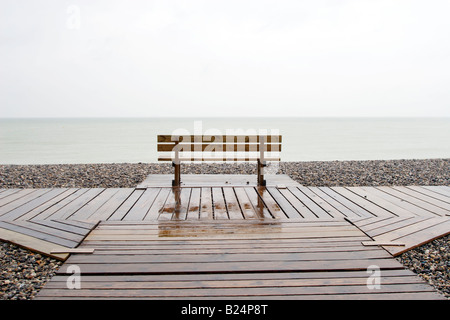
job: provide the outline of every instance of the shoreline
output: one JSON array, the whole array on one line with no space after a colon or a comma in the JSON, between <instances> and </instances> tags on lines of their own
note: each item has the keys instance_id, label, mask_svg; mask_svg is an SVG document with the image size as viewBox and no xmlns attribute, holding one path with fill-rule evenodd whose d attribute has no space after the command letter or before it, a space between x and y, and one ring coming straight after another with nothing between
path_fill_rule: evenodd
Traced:
<instances>
[{"instance_id":1,"label":"shoreline","mask_svg":"<svg viewBox=\"0 0 450 320\"><path fill-rule=\"evenodd\" d=\"M305 186L363 186L446 185L450 185L450 158L443 159L379 160L345 161L322 161L270 163L266 169L266 174L286 174L299 183ZM0 165L0 188L34 188L69 187L95 187L116 188L135 187L140 183L150 174L173 174L173 169L170 163L113 163L111 164L71 164L27 165ZM181 163L181 174L256 174L256 163L229 163L197 164Z\"/></svg>"},{"instance_id":2,"label":"shoreline","mask_svg":"<svg viewBox=\"0 0 450 320\"><path fill-rule=\"evenodd\" d=\"M450 185L450 159L425 159L423 160L390 160L344 161L282 162L277 166L268 166L268 173L286 174L304 186L341 186ZM0 188L14 188L103 187L107 188L134 187L140 183L150 174L168 174L173 172L172 164L164 163L122 163L120 164L73 164L51 165L0 165ZM0 300L32 299L39 290L61 265L59 261L29 251L8 243L0 241ZM400 255L397 260L424 279L443 295L450 299L450 236L445 236ZM255 163L231 164L182 164L182 174L256 174Z\"/></svg>"}]
</instances>

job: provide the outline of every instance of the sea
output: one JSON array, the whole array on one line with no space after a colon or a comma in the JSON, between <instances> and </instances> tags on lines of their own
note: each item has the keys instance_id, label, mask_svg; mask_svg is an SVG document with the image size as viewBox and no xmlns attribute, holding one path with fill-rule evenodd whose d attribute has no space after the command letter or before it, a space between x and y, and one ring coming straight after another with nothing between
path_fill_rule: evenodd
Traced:
<instances>
[{"instance_id":1,"label":"sea","mask_svg":"<svg viewBox=\"0 0 450 320\"><path fill-rule=\"evenodd\" d=\"M450 118L202 118L32 118L20 118L8 119L2 118L0 122L0 164L77 164L100 163L146 163L157 162L157 134L278 134L282 135L281 161L321 161L419 159L450 158Z\"/></svg>"}]
</instances>

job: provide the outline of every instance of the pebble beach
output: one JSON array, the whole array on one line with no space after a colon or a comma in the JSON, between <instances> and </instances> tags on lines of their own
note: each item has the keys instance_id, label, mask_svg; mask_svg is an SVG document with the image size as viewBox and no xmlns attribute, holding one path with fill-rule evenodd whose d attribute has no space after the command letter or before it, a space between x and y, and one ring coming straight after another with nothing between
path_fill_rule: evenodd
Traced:
<instances>
[{"instance_id":1,"label":"pebble beach","mask_svg":"<svg viewBox=\"0 0 450 320\"><path fill-rule=\"evenodd\" d=\"M284 162L268 167L268 173L286 174L299 183L306 186L361 186L450 185L450 159L431 159L427 160L330 161L322 162ZM78 187L88 188L99 187L108 188L135 187L150 174L163 174L172 173L171 164L149 163L125 163L123 164L85 164L63 165L0 165L0 188L45 188ZM60 266L61 262L4 242L0 242L0 299L7 300L32 299L39 290ZM450 238L446 236L400 255L398 259L405 267L415 272L448 298L450 297L450 281L449 268ZM256 174L256 167L251 162L241 164L190 164L182 165L182 174Z\"/></svg>"}]
</instances>

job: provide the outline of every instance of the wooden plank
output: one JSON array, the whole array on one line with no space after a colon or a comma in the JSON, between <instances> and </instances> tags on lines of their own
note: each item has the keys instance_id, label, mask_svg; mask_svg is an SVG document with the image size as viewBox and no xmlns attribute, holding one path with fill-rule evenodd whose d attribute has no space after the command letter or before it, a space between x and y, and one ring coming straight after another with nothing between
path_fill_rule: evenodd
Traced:
<instances>
[{"instance_id":1,"label":"wooden plank","mask_svg":"<svg viewBox=\"0 0 450 320\"><path fill-rule=\"evenodd\" d=\"M224 219L229 219L226 206L222 188L214 188L216 187L212 188L212 198L214 217L215 220Z\"/></svg>"},{"instance_id":2,"label":"wooden plank","mask_svg":"<svg viewBox=\"0 0 450 320\"><path fill-rule=\"evenodd\" d=\"M213 220L213 216L212 199L212 189L210 188L201 188L201 200L200 215L200 219L203 220Z\"/></svg>"},{"instance_id":3,"label":"wooden plank","mask_svg":"<svg viewBox=\"0 0 450 320\"><path fill-rule=\"evenodd\" d=\"M79 189L75 188L72 188L66 190L57 196L44 203L39 206L38 206L27 213L19 217L21 218L18 219L24 220L39 219L39 218L42 213L61 202L73 194Z\"/></svg>"},{"instance_id":4,"label":"wooden plank","mask_svg":"<svg viewBox=\"0 0 450 320\"><path fill-rule=\"evenodd\" d=\"M101 225L97 229L104 230L150 230L148 229L158 230L162 228L169 228L180 229L178 228L194 229L198 227L205 227L215 229L234 229L238 228L257 229L259 228L264 229L272 229L277 230L281 227L284 229L288 229L308 228L312 229L319 228L341 228L352 227L347 221L341 220L298 220L294 221L290 220L284 220L280 221L276 220L261 221L257 220L224 220L219 222L217 221L187 221L181 224L175 221L134 221L119 223L110 220L108 221L103 221Z\"/></svg>"},{"instance_id":5,"label":"wooden plank","mask_svg":"<svg viewBox=\"0 0 450 320\"><path fill-rule=\"evenodd\" d=\"M119 190L119 188L108 188L104 189L93 198L87 203L73 213L72 215L68 216L69 219L82 220L86 220L91 219L90 217L114 196Z\"/></svg>"},{"instance_id":6,"label":"wooden plank","mask_svg":"<svg viewBox=\"0 0 450 320\"><path fill-rule=\"evenodd\" d=\"M256 187L256 190L260 197L263 201L268 209L273 218L278 219L286 218L286 216L283 211L279 206L270 193L268 192L266 187Z\"/></svg>"},{"instance_id":7,"label":"wooden plank","mask_svg":"<svg viewBox=\"0 0 450 320\"><path fill-rule=\"evenodd\" d=\"M301 247L273 245L270 244L257 247L236 246L204 246L200 248L197 246L190 246L184 245L181 249L179 245L167 245L163 246L157 245L152 246L150 245L137 247L131 246L110 246L97 248L97 254L102 255L148 255L153 254L157 255L164 254L209 254L223 254L240 253L245 254L268 253L294 253L325 252L370 251L376 249L373 247L366 247L359 244L349 245L348 243L345 247L342 243L335 243L334 246L329 245Z\"/></svg>"},{"instance_id":8,"label":"wooden plank","mask_svg":"<svg viewBox=\"0 0 450 320\"><path fill-rule=\"evenodd\" d=\"M331 296L335 299L354 299L355 295L358 299L370 299L365 296L376 297L378 294L379 299L395 298L405 293L409 298L414 293L422 297L429 295L433 295L433 299L444 298L437 295L428 285L421 283L400 285L396 284L387 284L379 289L376 294L365 285L334 286L286 287L282 289L273 287L255 288L250 288L246 291L245 288L214 288L192 289L131 289L99 290L81 289L77 290L59 289L49 289L38 295L42 300L46 297L64 297L72 299L83 298L93 299L97 298L110 299L122 299L125 297L134 297L144 299L193 299L191 300L206 299L222 300L229 299L252 299L265 300L277 298L282 300L289 299L318 299L322 300L327 299ZM109 295L108 292L115 292Z\"/></svg>"},{"instance_id":9,"label":"wooden plank","mask_svg":"<svg viewBox=\"0 0 450 320\"><path fill-rule=\"evenodd\" d=\"M38 197L14 209L3 215L1 218L7 220L13 220L18 219L22 216L36 208L44 204L54 198L60 195L68 189L52 189L42 194Z\"/></svg>"},{"instance_id":10,"label":"wooden plank","mask_svg":"<svg viewBox=\"0 0 450 320\"><path fill-rule=\"evenodd\" d=\"M32 237L38 239L42 240L63 246L68 247L74 247L79 244L77 241L69 240L56 235L40 231L33 228L32 224L24 225L27 221L22 221L8 222L0 221L0 228L1 228Z\"/></svg>"},{"instance_id":11,"label":"wooden plank","mask_svg":"<svg viewBox=\"0 0 450 320\"><path fill-rule=\"evenodd\" d=\"M313 212L316 217L321 218L330 218L330 215L321 207L313 201L305 194L301 191L306 188L289 187L288 190L298 199L312 212Z\"/></svg>"},{"instance_id":12,"label":"wooden plank","mask_svg":"<svg viewBox=\"0 0 450 320\"><path fill-rule=\"evenodd\" d=\"M133 292L132 295L136 298L131 298L134 300L138 299L149 300L160 300L164 299L177 300L209 300L224 300L228 299L239 300L261 300L262 298L265 300L298 300L302 299L309 300L349 300L347 299L356 300L444 300L445 298L435 292L404 292L400 293L390 293L376 294L370 293L338 294L294 295L296 294L284 295L276 294L260 296L235 295L231 297L217 295L213 297L204 296L200 298L198 297L179 297L175 296L167 297L151 297L147 296L141 297L137 297ZM95 299L102 300L106 299L111 300L119 300L130 299L124 291L123 296L105 298L101 296L91 295L72 297L72 293L70 292L65 295L56 290L56 292L48 293L48 291L44 294L49 294L49 297L39 293L36 300L60 299L63 300L84 300L86 299L91 300ZM97 293L97 291L87 290L87 292Z\"/></svg>"},{"instance_id":13,"label":"wooden plank","mask_svg":"<svg viewBox=\"0 0 450 320\"><path fill-rule=\"evenodd\" d=\"M271 220L272 218L271 214L270 213L264 203L259 196L255 189L251 187L247 188L244 188L245 191L250 202L251 203L256 214L259 219L267 219Z\"/></svg>"},{"instance_id":14,"label":"wooden plank","mask_svg":"<svg viewBox=\"0 0 450 320\"><path fill-rule=\"evenodd\" d=\"M255 211L244 189L245 188L235 187L234 189L236 197L242 212L244 219L253 219L257 218L256 212Z\"/></svg>"},{"instance_id":15,"label":"wooden plank","mask_svg":"<svg viewBox=\"0 0 450 320\"><path fill-rule=\"evenodd\" d=\"M412 204L428 211L436 215L441 216L446 215L449 211L419 199L406 194L399 191L395 189L386 187L377 187L377 189L394 196L399 198Z\"/></svg>"},{"instance_id":16,"label":"wooden plank","mask_svg":"<svg viewBox=\"0 0 450 320\"><path fill-rule=\"evenodd\" d=\"M96 233L98 235L110 235L111 237L115 235L131 235L135 236L140 235L152 235L156 238L162 236L160 232L165 232L165 236L179 237L183 236L202 237L209 235L213 237L217 235L223 235L230 234L231 238L239 234L243 234L254 235L258 234L265 235L275 235L290 234L294 237L299 234L303 235L308 234L318 234L335 236L339 233L351 231L353 235L355 230L359 236L363 234L360 231L349 225L344 227L340 226L326 226L322 227L314 226L284 227L283 225L275 226L248 226L229 228L216 228L203 225L188 227L181 225L168 227L160 226L157 228L117 228L113 229L109 228L97 228Z\"/></svg>"},{"instance_id":17,"label":"wooden plank","mask_svg":"<svg viewBox=\"0 0 450 320\"><path fill-rule=\"evenodd\" d=\"M447 187L439 186L422 186L422 187L432 191L436 193L438 193L447 197L450 197L450 191Z\"/></svg>"},{"instance_id":18,"label":"wooden plank","mask_svg":"<svg viewBox=\"0 0 450 320\"><path fill-rule=\"evenodd\" d=\"M123 218L122 220L126 221L135 220L142 220L144 219L157 196L161 189L159 188L147 188L141 196Z\"/></svg>"},{"instance_id":19,"label":"wooden plank","mask_svg":"<svg viewBox=\"0 0 450 320\"><path fill-rule=\"evenodd\" d=\"M135 189L132 193L119 207L108 219L109 220L115 221L119 221L123 219L139 199L143 194L145 190L137 190Z\"/></svg>"},{"instance_id":20,"label":"wooden plank","mask_svg":"<svg viewBox=\"0 0 450 320\"><path fill-rule=\"evenodd\" d=\"M9 197L15 193L16 193L20 191L25 189L21 189L15 188L13 189L2 189L2 191L0 195L0 203L4 203L3 204L6 202L3 202L6 197Z\"/></svg>"},{"instance_id":21,"label":"wooden plank","mask_svg":"<svg viewBox=\"0 0 450 320\"><path fill-rule=\"evenodd\" d=\"M71 225L86 229L87 230L91 230L97 225L98 221L95 222L89 221L90 222L71 220L54 220L52 221L56 221L60 223Z\"/></svg>"},{"instance_id":22,"label":"wooden plank","mask_svg":"<svg viewBox=\"0 0 450 320\"><path fill-rule=\"evenodd\" d=\"M359 221L354 224L358 226L358 227L363 228L365 232L369 231L395 223L416 218L416 216L408 217L402 217L392 216L390 217L380 217L368 219L364 221L359 222Z\"/></svg>"},{"instance_id":23,"label":"wooden plank","mask_svg":"<svg viewBox=\"0 0 450 320\"><path fill-rule=\"evenodd\" d=\"M308 189L315 194L321 199L328 204L338 212L333 214L334 217L341 217L353 219L356 218L361 218L361 216L345 206L334 198L330 196L319 188L317 187L307 187L307 190Z\"/></svg>"},{"instance_id":24,"label":"wooden plank","mask_svg":"<svg viewBox=\"0 0 450 320\"><path fill-rule=\"evenodd\" d=\"M84 235L80 235L66 230L62 228L56 228L53 226L49 227L48 225L27 221L9 221L8 224L16 226L22 229L24 228L29 229L44 234L44 233L62 239L59 243L63 245L67 244L68 247L72 245L73 243L78 244L84 237ZM65 240L71 241L66 243Z\"/></svg>"},{"instance_id":25,"label":"wooden plank","mask_svg":"<svg viewBox=\"0 0 450 320\"><path fill-rule=\"evenodd\" d=\"M376 259L391 258L390 254L383 250L371 250L369 251L347 252L322 252L300 253L261 253L249 254L245 253L217 254L210 253L206 254L182 255L178 254L144 255L143 254L131 257L128 255L117 255L73 256L68 259L67 263L72 264L94 263L101 264L129 264L132 257L132 264L151 263L178 263L181 261L184 263L205 263L234 262L238 263L255 262L278 263L280 261L314 261L321 260L326 261L335 260Z\"/></svg>"},{"instance_id":26,"label":"wooden plank","mask_svg":"<svg viewBox=\"0 0 450 320\"><path fill-rule=\"evenodd\" d=\"M192 188L191 193L186 219L189 220L198 220L199 218L200 213L201 197L201 188Z\"/></svg>"},{"instance_id":27,"label":"wooden plank","mask_svg":"<svg viewBox=\"0 0 450 320\"><path fill-rule=\"evenodd\" d=\"M441 201L447 203L445 204L450 205L450 197L448 197L430 190L425 188L422 186L407 186L407 188L423 194L435 199L437 199Z\"/></svg>"},{"instance_id":28,"label":"wooden plank","mask_svg":"<svg viewBox=\"0 0 450 320\"><path fill-rule=\"evenodd\" d=\"M264 137L264 141L268 143L282 143L282 135L216 135L157 135L157 143L164 142L172 142L176 141L183 142L226 142L236 142L240 143L259 142L260 137Z\"/></svg>"},{"instance_id":29,"label":"wooden plank","mask_svg":"<svg viewBox=\"0 0 450 320\"><path fill-rule=\"evenodd\" d=\"M92 200L96 198L99 194L105 190L104 188L88 188L85 193L80 194L76 199L74 199L69 203L62 207L56 212L52 215L52 219L67 219L82 208Z\"/></svg>"},{"instance_id":30,"label":"wooden plank","mask_svg":"<svg viewBox=\"0 0 450 320\"><path fill-rule=\"evenodd\" d=\"M394 187L392 188L396 190L423 201L445 210L449 213L450 213L450 203L437 199L411 189L404 187ZM449 200L450 202L450 197Z\"/></svg>"},{"instance_id":31,"label":"wooden plank","mask_svg":"<svg viewBox=\"0 0 450 320\"><path fill-rule=\"evenodd\" d=\"M236 196L234 190L234 188L230 187L225 187L222 189L227 209L228 214L230 219L243 219L243 214L240 207Z\"/></svg>"},{"instance_id":32,"label":"wooden plank","mask_svg":"<svg viewBox=\"0 0 450 320\"><path fill-rule=\"evenodd\" d=\"M161 189L153 203L149 210L144 218L144 220L148 221L149 220L157 220L159 215L162 210L169 195L170 191L169 189L165 188L161 188Z\"/></svg>"},{"instance_id":33,"label":"wooden plank","mask_svg":"<svg viewBox=\"0 0 450 320\"><path fill-rule=\"evenodd\" d=\"M11 201L8 202L7 198L4 205L0 209L0 216L3 219L4 216L11 211L21 207L47 193L51 191L51 188L47 188L43 189L25 190L14 194L14 200L10 199Z\"/></svg>"},{"instance_id":34,"label":"wooden plank","mask_svg":"<svg viewBox=\"0 0 450 320\"><path fill-rule=\"evenodd\" d=\"M431 212L401 199L390 194L382 191L374 187L363 187L365 191L369 193L385 200L395 205L404 209L409 212L413 215L418 216L423 216L434 217L435 215Z\"/></svg>"},{"instance_id":35,"label":"wooden plank","mask_svg":"<svg viewBox=\"0 0 450 320\"><path fill-rule=\"evenodd\" d=\"M210 274L175 274L168 278L167 275L119 275L110 276L96 275L85 275L85 279L86 283L101 282L112 283L113 281L130 283L140 281L144 282L161 283L158 285L171 287L171 283L178 282L188 283L190 281L221 281L225 285L228 283L232 284L235 281L255 281L254 285L258 286L256 281L276 280L289 286L289 281L315 281L328 279L332 281L344 281L348 279L355 282L359 279L366 283L368 275L365 269L358 271L342 271L336 272L332 271L318 272L305 272L265 273L232 273ZM419 279L416 274L409 270L405 269L397 269L391 270L385 269L382 275L388 279L397 279L405 283L416 283ZM67 282L67 275L55 275L49 282L53 283L52 288L64 287ZM98 254L97 249L94 253Z\"/></svg>"},{"instance_id":36,"label":"wooden plank","mask_svg":"<svg viewBox=\"0 0 450 320\"><path fill-rule=\"evenodd\" d=\"M89 219L94 220L105 220L112 216L123 204L131 195L134 191L134 188L120 188L113 196L98 209L96 210L94 214L89 217Z\"/></svg>"},{"instance_id":37,"label":"wooden plank","mask_svg":"<svg viewBox=\"0 0 450 320\"><path fill-rule=\"evenodd\" d=\"M297 211L300 216L306 219L316 219L317 217L309 208L289 191L289 189L284 189L276 190L270 187L269 190L285 212L285 201L282 199L285 198L288 203ZM294 218L295 211L292 211L292 214L289 215L289 218ZM277 195L277 191L279 194L281 195Z\"/></svg>"},{"instance_id":38,"label":"wooden plank","mask_svg":"<svg viewBox=\"0 0 450 320\"><path fill-rule=\"evenodd\" d=\"M344 187L331 187L332 191L333 190L354 203L363 208L374 216L391 216L396 214L382 207L376 203L373 203Z\"/></svg>"},{"instance_id":39,"label":"wooden plank","mask_svg":"<svg viewBox=\"0 0 450 320\"><path fill-rule=\"evenodd\" d=\"M79 189L75 189L75 192L70 195L57 203L46 209L38 215L31 218L31 220L37 219L41 220L48 219L57 219L62 215L62 211L59 210L64 207L80 196L85 193L90 189L86 188L81 188Z\"/></svg>"},{"instance_id":40,"label":"wooden plank","mask_svg":"<svg viewBox=\"0 0 450 320\"><path fill-rule=\"evenodd\" d=\"M405 243L398 242L378 241L366 241L364 242L360 242L365 246L400 246L404 247L405 245Z\"/></svg>"},{"instance_id":41,"label":"wooden plank","mask_svg":"<svg viewBox=\"0 0 450 320\"><path fill-rule=\"evenodd\" d=\"M58 245L54 243L43 240L24 234L12 231L4 228L0 228L0 238L2 241L6 241L35 252L37 252L61 260L66 260L69 254L54 254L50 252L56 248L62 249L66 249L65 247Z\"/></svg>"},{"instance_id":42,"label":"wooden plank","mask_svg":"<svg viewBox=\"0 0 450 320\"><path fill-rule=\"evenodd\" d=\"M403 242L407 245L405 249L390 247L385 246L385 249L395 256L396 256L406 251L432 241L436 239L450 234L450 220L446 219L448 220L441 222L434 225L425 227L415 232L396 238L395 241ZM433 219L439 219L438 217Z\"/></svg>"},{"instance_id":43,"label":"wooden plank","mask_svg":"<svg viewBox=\"0 0 450 320\"><path fill-rule=\"evenodd\" d=\"M388 201L384 198L378 196L367 191L367 189L373 189L370 187L347 187L347 189L365 199L373 203L378 205L391 212L397 216L414 216L414 214L407 210L393 203Z\"/></svg>"},{"instance_id":44,"label":"wooden plank","mask_svg":"<svg viewBox=\"0 0 450 320\"><path fill-rule=\"evenodd\" d=\"M73 225L54 220L34 220L33 222L34 224L41 225L56 229L57 230L61 230L67 232L73 233L82 237L83 237L88 233L89 233L90 229L88 229Z\"/></svg>"},{"instance_id":45,"label":"wooden plank","mask_svg":"<svg viewBox=\"0 0 450 320\"><path fill-rule=\"evenodd\" d=\"M310 238L333 237L335 238L344 237L360 237L364 234L358 230L344 230L332 231L325 233L310 231L305 231L300 233L271 233L267 234L251 233L238 233L234 234L224 233L216 233L192 234L188 233L184 235L175 233L173 237L170 232L164 231L159 232L158 235L148 234L143 235L141 234L132 235L126 234L90 234L86 240L91 241L169 241L173 241L175 235L177 241L183 241L187 240L196 242L211 239L223 241L229 240L230 241L250 239L288 239L299 238L303 239Z\"/></svg>"},{"instance_id":46,"label":"wooden plank","mask_svg":"<svg viewBox=\"0 0 450 320\"><path fill-rule=\"evenodd\" d=\"M179 195L177 199L174 212L172 218L172 220L186 220L188 208L189 206L190 197L192 188L181 188Z\"/></svg>"},{"instance_id":47,"label":"wooden plank","mask_svg":"<svg viewBox=\"0 0 450 320\"><path fill-rule=\"evenodd\" d=\"M346 216L341 212L334 207L324 199L322 198L312 191L312 189L307 187L299 186L299 190L307 196L315 203L319 206L327 213L328 217L335 218L345 218Z\"/></svg>"},{"instance_id":48,"label":"wooden plank","mask_svg":"<svg viewBox=\"0 0 450 320\"><path fill-rule=\"evenodd\" d=\"M408 235L416 233L417 231L426 229L436 225L445 224L448 222L448 218L444 217L435 217L437 218L432 218L416 222L416 223L395 230L388 233L377 236L374 240L381 241L392 241L400 239Z\"/></svg>"},{"instance_id":49,"label":"wooden plank","mask_svg":"<svg viewBox=\"0 0 450 320\"><path fill-rule=\"evenodd\" d=\"M126 264L116 263L112 264L94 263L78 264L81 269L84 273L95 274L102 274L106 273L113 274L161 274L192 273L205 273L218 272L222 273L237 272L267 272L273 271L284 272L286 271L305 272L333 270L335 271L346 270L367 270L368 266L372 265L376 265L381 269L402 269L405 267L393 259L360 259L356 260L293 261L287 261L268 263L264 261L239 263L233 262L186 263L182 262L176 263L124 263ZM57 274L63 274L67 273L67 265L63 265L57 272Z\"/></svg>"},{"instance_id":50,"label":"wooden plank","mask_svg":"<svg viewBox=\"0 0 450 320\"><path fill-rule=\"evenodd\" d=\"M10 210L19 206L33 198L31 194L37 191L37 189L14 189L17 191L7 195L7 196L0 199L0 216ZM4 208L4 206L9 204L8 208ZM14 202L17 201L17 202L16 206L13 202Z\"/></svg>"},{"instance_id":51,"label":"wooden plank","mask_svg":"<svg viewBox=\"0 0 450 320\"><path fill-rule=\"evenodd\" d=\"M146 280L134 279L138 277L127 276L115 279L120 276L102 278L98 276L87 276L83 279L84 289L94 289L98 290L107 289L190 289L217 288L237 288L290 287L352 285L367 285L367 273L365 278L361 277L347 277L341 278L334 272L335 277L323 279L310 277L311 278L273 279L232 279L225 281L224 280L206 279L191 276L188 280L173 280L156 275L146 275ZM417 276L397 276L384 277L383 284L400 284L423 283ZM55 276L59 281L52 280L45 288L48 289L65 289L67 278L63 276ZM105 279L109 279L110 283L106 283ZM247 278L252 275L246 274Z\"/></svg>"},{"instance_id":52,"label":"wooden plank","mask_svg":"<svg viewBox=\"0 0 450 320\"><path fill-rule=\"evenodd\" d=\"M51 250L50 254L65 254L63 253L72 254L93 254L95 250L96 249L88 248L66 248L64 249L55 249Z\"/></svg>"},{"instance_id":53,"label":"wooden plank","mask_svg":"<svg viewBox=\"0 0 450 320\"><path fill-rule=\"evenodd\" d=\"M370 212L359 206L345 197L341 195L334 190L328 187L318 187L319 191L320 190L329 196L337 202L338 202L350 210L356 215L360 217L373 217L374 215Z\"/></svg>"},{"instance_id":54,"label":"wooden plank","mask_svg":"<svg viewBox=\"0 0 450 320\"><path fill-rule=\"evenodd\" d=\"M398 221L394 221L390 223L384 225L373 230L367 230L363 228L366 233L372 237L376 237L381 235L387 233L391 232L397 229L409 226L431 218L427 217L414 217L412 218L406 219Z\"/></svg>"},{"instance_id":55,"label":"wooden plank","mask_svg":"<svg viewBox=\"0 0 450 320\"><path fill-rule=\"evenodd\" d=\"M218 152L223 153L234 152L259 152L259 143L255 142L254 144L246 143L239 144L234 142L232 143L210 143L206 144L198 143L197 144L191 143L181 143L177 144L171 143L161 143L157 145L157 152L169 152L174 151L175 145L180 152L209 152L213 153ZM264 143L264 151L269 152L281 152L281 144L275 143Z\"/></svg>"},{"instance_id":56,"label":"wooden plank","mask_svg":"<svg viewBox=\"0 0 450 320\"><path fill-rule=\"evenodd\" d=\"M170 188L170 191L165 203L158 217L158 220L171 220L176 210L177 205L179 205L180 201L180 197L181 189L177 187L173 187L175 188Z\"/></svg>"}]
</instances>

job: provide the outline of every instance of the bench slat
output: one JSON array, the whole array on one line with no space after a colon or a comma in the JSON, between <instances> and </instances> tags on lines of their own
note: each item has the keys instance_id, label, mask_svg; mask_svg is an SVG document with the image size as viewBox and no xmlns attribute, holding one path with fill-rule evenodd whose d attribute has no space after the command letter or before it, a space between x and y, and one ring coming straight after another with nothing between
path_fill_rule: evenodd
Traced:
<instances>
[{"instance_id":1,"label":"bench slat","mask_svg":"<svg viewBox=\"0 0 450 320\"><path fill-rule=\"evenodd\" d=\"M213 152L259 152L259 144L219 144L217 143L205 144L179 143L178 145L180 152L198 152L202 151ZM175 146L175 143L160 143L157 147L158 152L168 152L172 151ZM268 144L264 144L265 148L265 151L272 152L281 152L281 144Z\"/></svg>"},{"instance_id":2,"label":"bench slat","mask_svg":"<svg viewBox=\"0 0 450 320\"><path fill-rule=\"evenodd\" d=\"M232 142L249 143L255 143L259 142L259 137L264 137L266 143L282 143L282 135L230 135L220 135L216 136L200 135L157 135L157 142L174 142L173 138L179 138L179 142L213 142L228 143Z\"/></svg>"}]
</instances>

